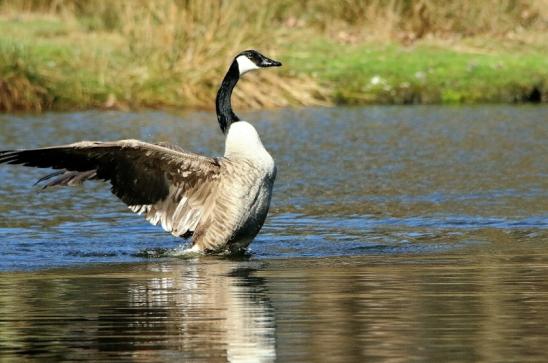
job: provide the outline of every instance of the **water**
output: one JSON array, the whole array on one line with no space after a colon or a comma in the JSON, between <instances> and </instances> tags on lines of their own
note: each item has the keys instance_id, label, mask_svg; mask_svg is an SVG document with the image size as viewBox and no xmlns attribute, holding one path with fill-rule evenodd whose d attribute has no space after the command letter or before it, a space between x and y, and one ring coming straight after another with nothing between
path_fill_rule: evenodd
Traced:
<instances>
[{"instance_id":1,"label":"water","mask_svg":"<svg viewBox=\"0 0 548 363\"><path fill-rule=\"evenodd\" d=\"M548 338L548 182L548 107L476 106L472 107L378 107L288 110L241 115L255 124L279 166L270 216L251 248L251 255L237 259L209 257L185 259L143 257L180 246L181 242L129 212L102 184L40 192L31 184L48 171L1 165L0 171L0 360L70 360L89 359L113 361L313 361L546 361ZM222 155L223 141L210 113L169 114L165 113L84 112L86 113L0 116L0 149L88 140L131 138L176 143L190 150L215 155Z\"/></svg>"}]
</instances>

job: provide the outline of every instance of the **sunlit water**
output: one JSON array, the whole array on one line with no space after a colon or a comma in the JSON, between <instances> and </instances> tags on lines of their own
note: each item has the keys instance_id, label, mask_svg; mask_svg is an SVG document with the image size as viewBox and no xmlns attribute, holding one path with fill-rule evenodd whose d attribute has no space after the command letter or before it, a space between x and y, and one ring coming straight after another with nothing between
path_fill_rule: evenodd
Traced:
<instances>
[{"instance_id":1,"label":"sunlit water","mask_svg":"<svg viewBox=\"0 0 548 363\"><path fill-rule=\"evenodd\" d=\"M269 219L251 246L251 255L237 259L211 257L178 259L159 252L178 248L182 242L132 214L100 183L42 192L31 184L48 171L0 165L0 358L13 359L160 361L360 361L379 360L404 361L547 361L548 334L548 107L477 106L473 107L379 107L289 110L246 114L245 118L253 121L279 167ZM211 113L170 114L157 112L135 113L89 112L28 116L0 115L0 149L49 145L74 141L129 138L172 142L193 151L221 156L224 142Z\"/></svg>"}]
</instances>

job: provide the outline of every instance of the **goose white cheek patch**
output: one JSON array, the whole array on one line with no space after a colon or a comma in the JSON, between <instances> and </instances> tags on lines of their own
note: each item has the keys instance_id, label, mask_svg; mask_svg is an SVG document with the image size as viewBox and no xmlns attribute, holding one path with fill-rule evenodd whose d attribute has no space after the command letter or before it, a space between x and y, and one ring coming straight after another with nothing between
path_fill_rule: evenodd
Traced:
<instances>
[{"instance_id":1,"label":"goose white cheek patch","mask_svg":"<svg viewBox=\"0 0 548 363\"><path fill-rule=\"evenodd\" d=\"M237 56L236 62L237 60L239 70L239 74L242 75L252 70L254 70L260 68L247 57L242 55L238 57Z\"/></svg>"}]
</instances>

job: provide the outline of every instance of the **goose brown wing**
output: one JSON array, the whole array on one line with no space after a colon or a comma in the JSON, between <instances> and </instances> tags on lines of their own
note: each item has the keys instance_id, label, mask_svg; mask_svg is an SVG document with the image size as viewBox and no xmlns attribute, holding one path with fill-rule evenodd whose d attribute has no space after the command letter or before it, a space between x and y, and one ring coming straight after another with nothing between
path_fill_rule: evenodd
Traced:
<instances>
[{"instance_id":1,"label":"goose brown wing","mask_svg":"<svg viewBox=\"0 0 548 363\"><path fill-rule=\"evenodd\" d=\"M111 191L135 212L142 214L153 224L161 223L164 229L178 236L184 236L193 231L202 216L211 207L212 195L216 189L220 172L220 164L217 159L186 152L177 147L151 144L135 140L123 140L111 142L93 142L85 141L66 145L34 149L0 151L0 163L17 164L32 167L62 169L43 178L37 182L53 179L45 186L62 185L74 185L90 179L99 179L111 182Z\"/></svg>"}]
</instances>

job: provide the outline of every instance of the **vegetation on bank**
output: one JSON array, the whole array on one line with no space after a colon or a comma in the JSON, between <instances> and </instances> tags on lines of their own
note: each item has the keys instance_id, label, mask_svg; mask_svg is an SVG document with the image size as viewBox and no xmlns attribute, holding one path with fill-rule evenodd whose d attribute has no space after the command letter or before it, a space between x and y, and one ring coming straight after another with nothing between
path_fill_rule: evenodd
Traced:
<instances>
[{"instance_id":1,"label":"vegetation on bank","mask_svg":"<svg viewBox=\"0 0 548 363\"><path fill-rule=\"evenodd\" d=\"M434 0L300 1L235 0L228 2L209 0L121 0L117 1L41 0L0 1L0 111L56 109L162 107L212 108L216 90L232 56L243 48L256 48L284 62L285 67L275 71L250 74L251 81L241 82L235 94L237 106L253 107L320 104L500 102L548 101L548 1L500 0L439 2Z\"/></svg>"},{"instance_id":2,"label":"vegetation on bank","mask_svg":"<svg viewBox=\"0 0 548 363\"><path fill-rule=\"evenodd\" d=\"M371 44L350 48L332 44L320 44L301 53L297 51L288 53L288 59L300 72L317 75L318 79L330 88L330 98L334 103L351 104L382 103L390 104L512 102L548 102L548 58L545 52L518 50L490 50L461 45L455 48L426 41L407 47L396 44Z\"/></svg>"}]
</instances>

